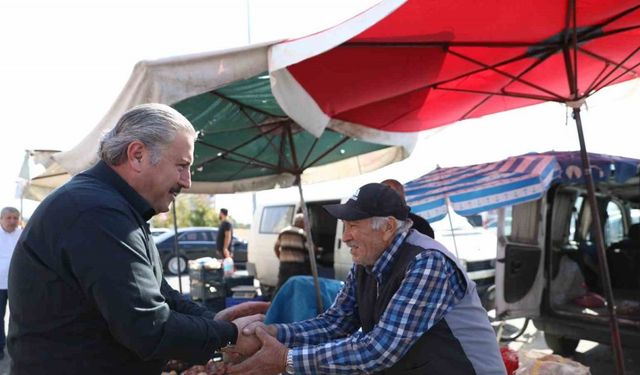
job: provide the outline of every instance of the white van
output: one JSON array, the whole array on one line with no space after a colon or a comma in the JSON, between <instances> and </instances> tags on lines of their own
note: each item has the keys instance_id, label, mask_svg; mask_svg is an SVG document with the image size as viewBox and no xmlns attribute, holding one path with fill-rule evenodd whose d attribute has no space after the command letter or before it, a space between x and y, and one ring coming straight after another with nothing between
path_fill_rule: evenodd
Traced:
<instances>
[{"instance_id":1,"label":"white van","mask_svg":"<svg viewBox=\"0 0 640 375\"><path fill-rule=\"evenodd\" d=\"M442 243L451 251L458 254L459 258L466 267L470 277L476 282L480 296L488 309L492 308L493 296L486 291L493 290L497 241L494 233L483 228L475 228L463 217L452 214L452 224L447 218L435 223L431 223L434 229L436 240ZM277 199L269 199L269 204L259 204L255 210L249 243L248 258L248 269L255 267L257 277L263 286L272 287L277 284L279 262L274 253L274 244L281 229L290 224L294 215L299 208L299 198L293 194L291 196ZM344 280L352 265L352 261L349 249L341 240L343 229L342 222L329 215L322 206L328 204L340 203L343 199L336 197L334 192L322 192L306 202L309 213L314 244L321 249L317 262L320 276Z\"/></svg>"},{"instance_id":2,"label":"white van","mask_svg":"<svg viewBox=\"0 0 640 375\"><path fill-rule=\"evenodd\" d=\"M496 272L496 308L498 315L507 318L530 317L538 329L543 331L548 346L558 354L571 356L581 338L606 344L612 343L609 325L609 314L604 302L603 286L600 277L592 224L594 215L588 202L586 189L583 184L554 183L545 196L538 200L504 209L499 216L498 231L499 242ZM597 199L606 249L606 255L617 313L622 346L630 348L640 348L640 237L640 177L636 176L622 183L613 178L597 184Z\"/></svg>"}]
</instances>

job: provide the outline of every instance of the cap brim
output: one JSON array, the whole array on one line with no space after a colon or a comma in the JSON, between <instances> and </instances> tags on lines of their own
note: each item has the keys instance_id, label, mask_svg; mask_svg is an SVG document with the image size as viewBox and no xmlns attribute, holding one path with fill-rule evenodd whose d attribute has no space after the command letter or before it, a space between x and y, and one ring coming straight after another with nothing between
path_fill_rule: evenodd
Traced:
<instances>
[{"instance_id":1,"label":"cap brim","mask_svg":"<svg viewBox=\"0 0 640 375\"><path fill-rule=\"evenodd\" d=\"M330 214L338 219L351 221L360 220L372 217L373 215L367 213L347 204L331 204L329 205L325 205L323 206Z\"/></svg>"}]
</instances>

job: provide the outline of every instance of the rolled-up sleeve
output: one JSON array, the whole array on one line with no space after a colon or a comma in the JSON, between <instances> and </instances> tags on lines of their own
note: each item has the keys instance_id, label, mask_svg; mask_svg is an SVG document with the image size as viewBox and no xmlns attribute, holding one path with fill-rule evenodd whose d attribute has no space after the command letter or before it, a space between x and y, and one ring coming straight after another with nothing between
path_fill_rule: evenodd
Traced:
<instances>
[{"instance_id":1,"label":"rolled-up sleeve","mask_svg":"<svg viewBox=\"0 0 640 375\"><path fill-rule=\"evenodd\" d=\"M170 294L169 285L163 286L154 273L149 251L157 251L147 246L144 231L131 217L116 209L100 208L83 213L76 222L67 227L72 232L65 236L65 242L61 244L63 261L77 281L89 302L94 304L103 317L116 340L146 360L176 358L201 362L209 358L215 350L235 340L238 333L234 325L227 322L215 321L193 306L189 305L190 310L183 313L171 309L169 302L174 304L183 303L173 295L168 302L163 294Z\"/></svg>"}]
</instances>

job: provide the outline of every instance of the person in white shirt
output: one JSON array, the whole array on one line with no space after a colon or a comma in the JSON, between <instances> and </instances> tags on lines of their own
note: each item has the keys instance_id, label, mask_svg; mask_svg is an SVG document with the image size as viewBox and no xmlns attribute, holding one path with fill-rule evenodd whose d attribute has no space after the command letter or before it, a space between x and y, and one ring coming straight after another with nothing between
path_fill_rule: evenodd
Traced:
<instances>
[{"instance_id":1,"label":"person in white shirt","mask_svg":"<svg viewBox=\"0 0 640 375\"><path fill-rule=\"evenodd\" d=\"M13 207L4 207L0 212L0 303L0 315L2 322L0 329L0 360L4 359L4 349L6 344L6 340L4 319L8 297L8 271L12 255L18 239L22 231L19 227L20 215L19 211Z\"/></svg>"}]
</instances>

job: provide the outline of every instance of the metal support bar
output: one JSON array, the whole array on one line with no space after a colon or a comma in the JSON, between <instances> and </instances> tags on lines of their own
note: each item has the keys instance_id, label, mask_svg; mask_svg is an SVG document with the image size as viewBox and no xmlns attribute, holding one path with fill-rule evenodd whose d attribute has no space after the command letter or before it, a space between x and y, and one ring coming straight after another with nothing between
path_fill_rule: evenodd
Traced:
<instances>
[{"instance_id":1,"label":"metal support bar","mask_svg":"<svg viewBox=\"0 0 640 375\"><path fill-rule=\"evenodd\" d=\"M177 223L176 204L175 198L172 203L173 222L174 228L174 253L176 258L178 262L178 279L179 291L182 296L183 291L181 277L182 276L180 264L181 258L179 253L178 238L178 227Z\"/></svg>"},{"instance_id":2,"label":"metal support bar","mask_svg":"<svg viewBox=\"0 0 640 375\"><path fill-rule=\"evenodd\" d=\"M625 375L624 358L619 329L616 311L614 303L610 275L606 256L603 229L600 218L599 210L595 193L595 186L591 171L591 167L585 144L584 137L579 108L573 108L573 114L577 127L580 145L580 154L582 159L583 171L587 185L588 195L588 199L592 213L593 222L592 223L596 242L600 276L606 301L610 320L611 336L617 375Z\"/></svg>"},{"instance_id":3,"label":"metal support bar","mask_svg":"<svg viewBox=\"0 0 640 375\"><path fill-rule=\"evenodd\" d=\"M296 175L296 183L298 187L305 225L304 226L305 233L307 237L306 245L309 256L315 291L316 292L317 310L318 314L322 313L324 309L319 283L319 278L318 274L312 235L308 211L304 198L301 183L301 175Z\"/></svg>"}]
</instances>

